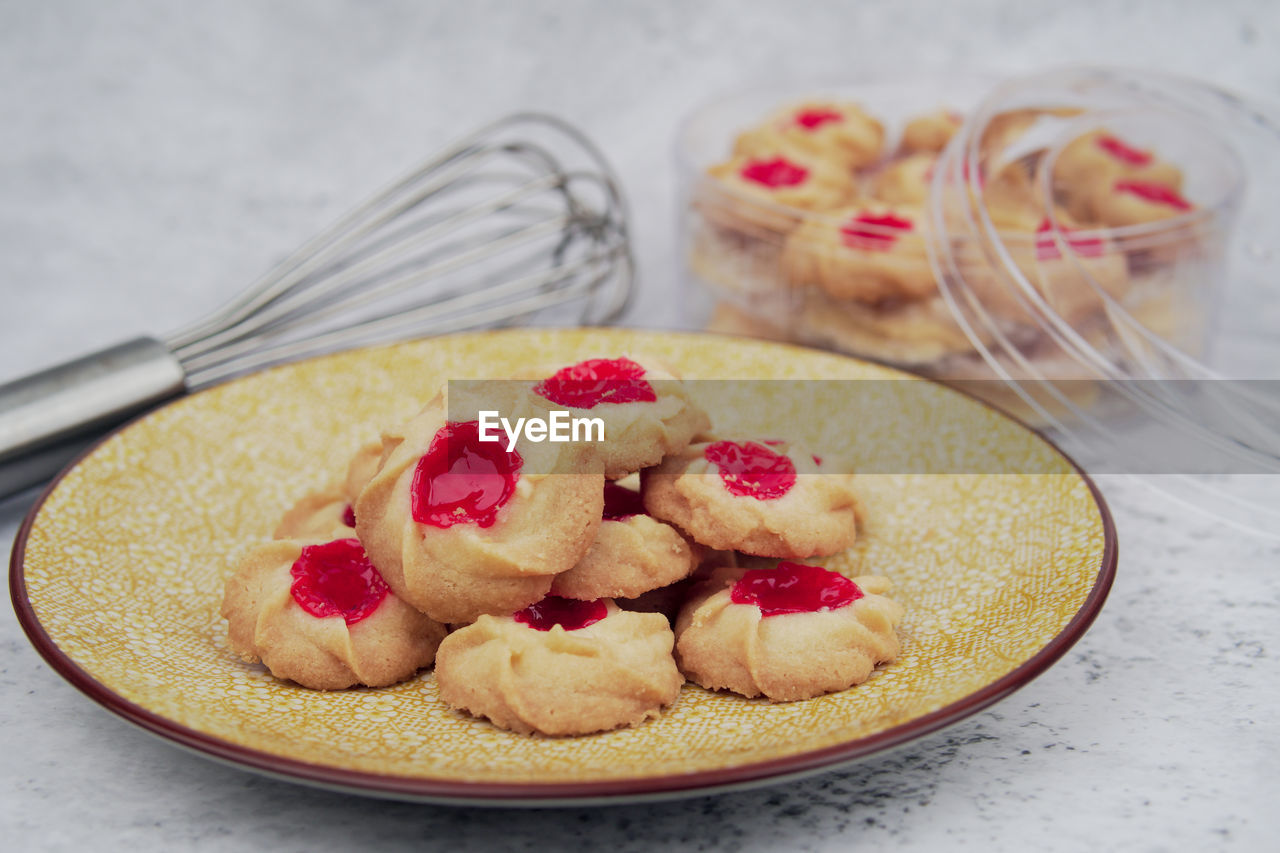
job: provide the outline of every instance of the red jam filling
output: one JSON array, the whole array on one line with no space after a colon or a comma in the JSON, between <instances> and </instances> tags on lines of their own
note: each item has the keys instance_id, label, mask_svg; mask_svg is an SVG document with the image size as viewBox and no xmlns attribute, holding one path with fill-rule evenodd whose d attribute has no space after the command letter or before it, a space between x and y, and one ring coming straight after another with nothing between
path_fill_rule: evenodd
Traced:
<instances>
[{"instance_id":1,"label":"red jam filling","mask_svg":"<svg viewBox=\"0 0 1280 853\"><path fill-rule=\"evenodd\" d=\"M1116 137L1108 135L1098 136L1097 143L1098 147L1114 157L1130 165L1141 167L1149 165L1153 161L1153 156L1150 152L1130 146L1122 140Z\"/></svg>"},{"instance_id":2,"label":"red jam filling","mask_svg":"<svg viewBox=\"0 0 1280 853\"><path fill-rule=\"evenodd\" d=\"M348 625L354 624L372 614L388 594L387 584L370 562L358 539L348 538L317 545L305 546L291 568L292 581L291 590L293 598L306 613L319 618L342 616Z\"/></svg>"},{"instance_id":3,"label":"red jam filling","mask_svg":"<svg viewBox=\"0 0 1280 853\"><path fill-rule=\"evenodd\" d=\"M773 451L763 444L753 442L739 443L728 441L719 441L711 444L704 450L704 458L719 468L719 472L726 489L733 495L765 500L780 498L789 492L796 481L795 466L789 458Z\"/></svg>"},{"instance_id":4,"label":"red jam filling","mask_svg":"<svg viewBox=\"0 0 1280 853\"><path fill-rule=\"evenodd\" d=\"M834 110L823 108L801 110L795 116L796 124L808 130L814 130L827 123L843 121L843 114Z\"/></svg>"},{"instance_id":5,"label":"red jam filling","mask_svg":"<svg viewBox=\"0 0 1280 853\"><path fill-rule=\"evenodd\" d=\"M985 184L985 166L979 164L975 175L975 170L971 165L970 160L966 158L963 163L962 169L963 183L975 185L980 189L984 188Z\"/></svg>"},{"instance_id":6,"label":"red jam filling","mask_svg":"<svg viewBox=\"0 0 1280 853\"><path fill-rule=\"evenodd\" d=\"M346 504L343 510L341 517L342 524L353 529L355 526L355 518L354 509L351 504Z\"/></svg>"},{"instance_id":7,"label":"red jam filling","mask_svg":"<svg viewBox=\"0 0 1280 853\"><path fill-rule=\"evenodd\" d=\"M604 499L603 520L621 521L634 516L646 514L641 494L630 489L611 483L606 483L604 487Z\"/></svg>"},{"instance_id":8,"label":"red jam filling","mask_svg":"<svg viewBox=\"0 0 1280 853\"><path fill-rule=\"evenodd\" d=\"M783 561L774 569L757 569L748 571L732 587L730 595L732 603L756 605L764 617L794 613L827 611L844 607L864 596L863 591L851 580L835 572L816 566Z\"/></svg>"},{"instance_id":9,"label":"red jam filling","mask_svg":"<svg viewBox=\"0 0 1280 853\"><path fill-rule=\"evenodd\" d=\"M848 247L873 251L889 251L902 234L909 232L913 229L913 220L890 213L881 215L863 213L858 215L840 229L844 242Z\"/></svg>"},{"instance_id":10,"label":"red jam filling","mask_svg":"<svg viewBox=\"0 0 1280 853\"><path fill-rule=\"evenodd\" d=\"M762 443L771 447L778 447L784 445L786 442L780 439L762 439ZM822 457L812 453L811 457L816 465L821 466L822 464Z\"/></svg>"},{"instance_id":11,"label":"red jam filling","mask_svg":"<svg viewBox=\"0 0 1280 853\"><path fill-rule=\"evenodd\" d=\"M426 453L419 459L411 484L411 514L415 521L445 529L459 523L473 523L486 528L493 524L499 511L513 495L523 461L518 451L507 451L503 442L480 442L478 422L449 422L437 432Z\"/></svg>"},{"instance_id":12,"label":"red jam filling","mask_svg":"<svg viewBox=\"0 0 1280 853\"><path fill-rule=\"evenodd\" d=\"M575 408L589 409L603 403L651 402L656 400L656 394L651 384L643 379L646 368L627 358L611 359L591 359L563 368L534 388L535 393L559 405Z\"/></svg>"},{"instance_id":13,"label":"red jam filling","mask_svg":"<svg viewBox=\"0 0 1280 853\"><path fill-rule=\"evenodd\" d=\"M1037 228L1036 253L1038 261L1056 260L1062 257L1052 233L1053 227L1047 216ZM1104 251L1104 243L1099 237L1071 236L1072 229L1059 225L1059 229L1066 237L1066 241L1076 254L1086 257L1100 257Z\"/></svg>"},{"instance_id":14,"label":"red jam filling","mask_svg":"<svg viewBox=\"0 0 1280 853\"><path fill-rule=\"evenodd\" d=\"M514 614L514 620L540 631L548 631L558 624L567 631L577 630L599 622L607 616L607 609L603 600L581 601L549 595L540 601Z\"/></svg>"},{"instance_id":15,"label":"red jam filling","mask_svg":"<svg viewBox=\"0 0 1280 853\"><path fill-rule=\"evenodd\" d=\"M1171 207L1180 211L1188 211L1193 208L1192 204L1184 198L1175 190L1163 184L1148 181L1126 180L1120 180L1115 183L1114 187L1115 191L1134 195L1149 203Z\"/></svg>"},{"instance_id":16,"label":"red jam filling","mask_svg":"<svg viewBox=\"0 0 1280 853\"><path fill-rule=\"evenodd\" d=\"M795 186L805 181L808 176L808 170L781 157L770 160L751 160L740 170L740 176L744 179L771 188Z\"/></svg>"}]
</instances>

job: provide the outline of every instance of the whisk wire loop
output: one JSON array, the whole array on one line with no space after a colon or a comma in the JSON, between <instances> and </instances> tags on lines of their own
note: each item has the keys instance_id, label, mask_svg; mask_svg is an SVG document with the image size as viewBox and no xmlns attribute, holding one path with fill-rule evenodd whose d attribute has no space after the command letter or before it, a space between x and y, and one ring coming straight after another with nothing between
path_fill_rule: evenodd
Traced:
<instances>
[{"instance_id":1,"label":"whisk wire loop","mask_svg":"<svg viewBox=\"0 0 1280 853\"><path fill-rule=\"evenodd\" d=\"M633 272L624 209L617 180L596 148L572 127L549 115L520 114L494 123L446 149L393 182L291 254L241 294L205 320L164 339L186 370L189 387L201 387L268 364L330 349L420 334L522 321L569 302L580 303L576 322L603 323L614 319L627 305ZM546 139L511 134L538 129ZM581 161L570 168L566 152Z\"/></svg>"},{"instance_id":2,"label":"whisk wire loop","mask_svg":"<svg viewBox=\"0 0 1280 853\"><path fill-rule=\"evenodd\" d=\"M514 323L603 324L618 318L629 302L634 271L628 240L627 216L618 181L597 148L573 127L552 116L527 112L501 119L460 140L390 184L283 259L239 295L203 319L164 338L140 337L0 386L0 498L44 481L102 432L167 399L276 363L334 350L416 336Z\"/></svg>"}]
</instances>

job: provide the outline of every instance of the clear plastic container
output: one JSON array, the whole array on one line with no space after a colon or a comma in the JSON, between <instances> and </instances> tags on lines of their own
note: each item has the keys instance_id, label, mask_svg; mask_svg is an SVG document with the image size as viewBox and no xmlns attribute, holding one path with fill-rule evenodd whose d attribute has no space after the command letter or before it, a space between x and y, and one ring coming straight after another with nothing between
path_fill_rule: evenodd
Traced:
<instances>
[{"instance_id":1,"label":"clear plastic container","mask_svg":"<svg viewBox=\"0 0 1280 853\"><path fill-rule=\"evenodd\" d=\"M1280 379L1280 303L1274 258L1280 231L1273 188L1280 185L1280 121L1275 110L1194 81L1138 71L1073 67L1012 80L954 77L941 81L751 90L704 105L683 124L677 147L682 186L680 203L690 307L712 329L825 347L956 382L1044 428L1095 471L1128 470L1166 474L1149 480L1186 501L1251 530L1280 536L1280 507L1225 488L1221 478L1191 477L1179 459L1204 457L1198 472L1280 473L1280 406L1275 383L1219 382L1223 379ZM816 188L797 206L771 188L763 193L724 166L740 133L763 123L776 129L802 103L856 104L885 125L884 156L852 173L854 182L835 206ZM944 107L961 113L944 148L913 177L898 149L908 120ZM804 166L809 152L785 145L779 151ZM747 161L772 161L757 147ZM807 177L829 174L811 165Z\"/></svg>"},{"instance_id":2,"label":"clear plastic container","mask_svg":"<svg viewBox=\"0 0 1280 853\"><path fill-rule=\"evenodd\" d=\"M754 89L714 101L695 111L681 127L677 148L681 186L681 224L693 315L718 329L821 346L910 368L930 368L950 356L974 354L963 331L952 319L934 284L923 231L893 234L872 223L863 224L864 237L874 242L879 235L895 240L894 262L899 277L932 290L932 298L898 306L848 298L841 290L839 268L847 254L826 238L839 233L841 216L825 210L806 211L774 203L710 175L708 170L729 160L737 134L763 123L774 110L805 101L854 102L886 125L886 151L895 148L904 119L944 107L960 111L976 106L978 97L994 80L987 78L967 78L936 86L898 84ZM829 272L830 290L805 277L807 272ZM922 199L912 206L922 225L926 213ZM863 182L874 181L875 168L862 173Z\"/></svg>"}]
</instances>

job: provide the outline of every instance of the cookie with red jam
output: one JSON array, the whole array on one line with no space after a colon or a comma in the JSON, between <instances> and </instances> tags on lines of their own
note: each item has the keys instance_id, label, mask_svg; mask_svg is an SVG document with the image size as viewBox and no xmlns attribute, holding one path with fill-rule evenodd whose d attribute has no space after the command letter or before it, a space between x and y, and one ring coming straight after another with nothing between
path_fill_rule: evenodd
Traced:
<instances>
[{"instance_id":1,"label":"cookie with red jam","mask_svg":"<svg viewBox=\"0 0 1280 853\"><path fill-rule=\"evenodd\" d=\"M1056 197L1072 216L1083 222L1120 226L1166 218L1180 212L1182 175L1178 168L1158 158L1154 151L1140 146L1108 130L1101 129L1079 136L1064 147L1053 164L1053 186ZM1142 190L1131 192L1129 187L1153 188L1145 199ZM1178 199L1177 203L1167 204L1164 199ZM1113 208L1119 200L1119 216Z\"/></svg>"},{"instance_id":2,"label":"cookie with red jam","mask_svg":"<svg viewBox=\"0 0 1280 853\"><path fill-rule=\"evenodd\" d=\"M935 155L942 152L963 123L963 116L958 112L941 108L932 112L912 117L904 126L899 146L900 152L907 155L918 154Z\"/></svg>"},{"instance_id":3,"label":"cookie with red jam","mask_svg":"<svg viewBox=\"0 0 1280 853\"><path fill-rule=\"evenodd\" d=\"M341 482L333 483L322 489L305 495L285 513L273 534L274 539L293 539L355 536L354 505L360 493L376 471L381 462L383 447L381 440L365 444L350 460L345 476Z\"/></svg>"},{"instance_id":4,"label":"cookie with red jam","mask_svg":"<svg viewBox=\"0 0 1280 853\"><path fill-rule=\"evenodd\" d=\"M995 269L990 262L990 257L979 244L955 247L953 257L958 268L988 310L1000 318L1030 323L1034 302L1023 283L1033 289L1036 297L1073 325L1082 324L1103 310L1106 299L1120 299L1129 291L1130 281L1126 256L1106 230L1082 228L1063 210L1058 210L1053 221L1044 216L1034 229L1011 229L1002 236L1003 248L1022 276L1022 281L1015 280L1008 272Z\"/></svg>"},{"instance_id":5,"label":"cookie with red jam","mask_svg":"<svg viewBox=\"0 0 1280 853\"><path fill-rule=\"evenodd\" d=\"M696 202L698 208L708 220L734 233L758 239L777 239L797 224L805 212L830 209L846 203L856 192L853 174L815 156L788 152L771 151L739 156L708 168L707 173L713 180L704 187Z\"/></svg>"},{"instance_id":6,"label":"cookie with red jam","mask_svg":"<svg viewBox=\"0 0 1280 853\"><path fill-rule=\"evenodd\" d=\"M317 690L336 690L358 685L381 687L405 680L432 663L446 629L395 596L353 537L328 541L275 540L248 553L226 585L221 612L228 622L228 644L245 662L262 662L274 676Z\"/></svg>"},{"instance_id":7,"label":"cookie with red jam","mask_svg":"<svg viewBox=\"0 0 1280 853\"><path fill-rule=\"evenodd\" d=\"M781 109L762 124L741 133L735 141L734 155L757 158L779 152L824 160L847 172L867 166L877 161L882 154L885 136L883 126L856 104L831 101L808 101Z\"/></svg>"},{"instance_id":8,"label":"cookie with red jam","mask_svg":"<svg viewBox=\"0 0 1280 853\"><path fill-rule=\"evenodd\" d=\"M489 720L500 728L525 734L580 735L634 725L659 714L662 708L676 701L684 680L672 658L674 639L668 620L660 614L622 611L610 600L579 601L551 596L507 617L486 615L447 636L437 654L435 675L441 699L452 707Z\"/></svg>"},{"instance_id":9,"label":"cookie with red jam","mask_svg":"<svg viewBox=\"0 0 1280 853\"><path fill-rule=\"evenodd\" d=\"M604 598L632 599L653 590L670 585L690 575L698 563L697 550L679 531L647 514L639 492L614 483L605 483L603 518L595 539L584 556L573 568L555 577L551 589L552 595L581 600Z\"/></svg>"},{"instance_id":10,"label":"cookie with red jam","mask_svg":"<svg viewBox=\"0 0 1280 853\"><path fill-rule=\"evenodd\" d=\"M589 444L529 441L523 434L510 450L506 440L482 440L478 411L491 408L510 418L532 414L527 385L504 383L511 395L497 402L476 394L442 392L402 429L384 435L387 458L361 494L355 506L356 529L373 562L392 589L408 603L442 623L468 623L482 614L508 614L540 600L549 590L554 576L573 567L586 553L602 520L604 478Z\"/></svg>"},{"instance_id":11,"label":"cookie with red jam","mask_svg":"<svg viewBox=\"0 0 1280 853\"><path fill-rule=\"evenodd\" d=\"M1147 224L1193 213L1197 207L1174 187L1159 182L1132 178L1118 178L1108 188L1093 195L1093 212L1099 222L1113 228Z\"/></svg>"},{"instance_id":12,"label":"cookie with red jam","mask_svg":"<svg viewBox=\"0 0 1280 853\"><path fill-rule=\"evenodd\" d=\"M800 305L795 329L807 342L850 353L908 365L928 365L940 359L972 352L972 343L941 295L913 301L873 305L847 300L836 300L820 290L807 290Z\"/></svg>"},{"instance_id":13,"label":"cookie with red jam","mask_svg":"<svg viewBox=\"0 0 1280 853\"><path fill-rule=\"evenodd\" d=\"M349 501L341 489L334 484L323 489L306 494L286 511L272 534L272 539L296 539L355 536L353 503Z\"/></svg>"},{"instance_id":14,"label":"cookie with red jam","mask_svg":"<svg viewBox=\"0 0 1280 853\"><path fill-rule=\"evenodd\" d=\"M728 569L715 573L685 604L676 620L676 659L681 670L692 682L711 690L729 690L747 697L763 696L776 702L804 699L843 690L866 681L878 664L892 662L901 650L895 628L902 618L902 606L886 596L890 583L883 577L866 576L850 579L821 567L783 561L773 568Z\"/></svg>"},{"instance_id":15,"label":"cookie with red jam","mask_svg":"<svg viewBox=\"0 0 1280 853\"><path fill-rule=\"evenodd\" d=\"M857 498L848 475L822 473L812 453L792 443L771 440L720 440L695 444L641 474L645 509L656 518L676 526L696 542L714 549L733 550L759 556L802 558L832 554L852 545L856 537Z\"/></svg>"},{"instance_id":16,"label":"cookie with red jam","mask_svg":"<svg viewBox=\"0 0 1280 853\"><path fill-rule=\"evenodd\" d=\"M665 456L683 449L697 434L710 428L710 421L704 410L692 399L688 387L669 369L655 359L622 357L615 358L591 358L559 369L534 385L531 400L539 416L546 417L551 410L566 411L571 418L599 418L603 423L604 441L590 441L589 448L596 456L606 478L618 479L659 462Z\"/></svg>"},{"instance_id":17,"label":"cookie with red jam","mask_svg":"<svg viewBox=\"0 0 1280 853\"><path fill-rule=\"evenodd\" d=\"M917 208L879 203L869 203L841 209L830 214L808 220L789 235L784 248L782 262L788 281L795 287L819 288L834 298L869 304L911 301L935 295L937 291L925 244L923 212Z\"/></svg>"},{"instance_id":18,"label":"cookie with red jam","mask_svg":"<svg viewBox=\"0 0 1280 853\"><path fill-rule=\"evenodd\" d=\"M919 153L895 159L887 164L870 177L869 193L872 198L893 205L923 206L927 202L937 159L935 154Z\"/></svg>"}]
</instances>

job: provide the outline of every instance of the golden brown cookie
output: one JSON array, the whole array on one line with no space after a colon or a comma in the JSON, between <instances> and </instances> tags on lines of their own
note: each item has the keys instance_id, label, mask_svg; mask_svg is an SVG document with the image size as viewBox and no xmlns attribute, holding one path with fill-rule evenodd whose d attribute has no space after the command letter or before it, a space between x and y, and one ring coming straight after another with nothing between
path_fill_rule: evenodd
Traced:
<instances>
[{"instance_id":1,"label":"golden brown cookie","mask_svg":"<svg viewBox=\"0 0 1280 853\"><path fill-rule=\"evenodd\" d=\"M1074 326L1082 325L1090 316L1103 312L1106 297L1118 300L1124 297L1130 285L1126 256L1105 230L1087 231L1074 226L1064 212L1059 212L1057 228L1046 219L1037 229L1030 247L1019 246L1016 252L1018 263L1050 307Z\"/></svg>"},{"instance_id":2,"label":"golden brown cookie","mask_svg":"<svg viewBox=\"0 0 1280 853\"><path fill-rule=\"evenodd\" d=\"M791 332L787 327L791 322L788 316L772 317L773 322L769 322L755 313L748 311L731 301L717 300L703 331L724 335L757 338L766 340L786 342L794 339ZM776 325L776 321L781 321L782 325Z\"/></svg>"},{"instance_id":3,"label":"golden brown cookie","mask_svg":"<svg viewBox=\"0 0 1280 853\"><path fill-rule=\"evenodd\" d=\"M695 444L642 473L642 490L645 507L652 516L675 525L697 542L708 547L764 556L799 558L831 554L850 546L856 537L856 497L847 476L822 474L810 452L787 441L771 440L765 442L720 440Z\"/></svg>"},{"instance_id":4,"label":"golden brown cookie","mask_svg":"<svg viewBox=\"0 0 1280 853\"><path fill-rule=\"evenodd\" d=\"M661 587L630 599L619 599L615 602L621 609L638 612L660 614L673 623L680 608L697 584L696 574L669 585Z\"/></svg>"},{"instance_id":5,"label":"golden brown cookie","mask_svg":"<svg viewBox=\"0 0 1280 853\"><path fill-rule=\"evenodd\" d=\"M367 558L357 539L326 541L273 541L250 552L226 584L221 612L228 621L228 646L246 662L261 662L277 677L319 690L343 689L358 684L375 687L401 682L432 663L438 645L446 629L395 597Z\"/></svg>"},{"instance_id":6,"label":"golden brown cookie","mask_svg":"<svg viewBox=\"0 0 1280 853\"><path fill-rule=\"evenodd\" d=\"M908 154L917 154L921 153L935 155L943 150L963 123L963 116L955 111L944 109L910 118L904 127L899 147L901 152Z\"/></svg>"},{"instance_id":7,"label":"golden brown cookie","mask_svg":"<svg viewBox=\"0 0 1280 853\"><path fill-rule=\"evenodd\" d=\"M1129 278L1126 257L1105 230L1083 230L1078 228L1065 211L1058 211L1056 225L1045 218L1034 231L1009 231L1002 235L1003 249L1025 281L1043 303L1073 326L1077 326L1103 310L1106 298L1121 299L1128 290ZM1031 325L1043 310L1027 293L1022 283L1015 280L1007 269L993 266L994 252L980 250L977 243L954 246L953 257L966 282L978 296L986 310L998 317Z\"/></svg>"},{"instance_id":8,"label":"golden brown cookie","mask_svg":"<svg viewBox=\"0 0 1280 853\"><path fill-rule=\"evenodd\" d=\"M916 300L935 295L937 291L925 244L923 213L917 209L872 202L833 211L830 215L809 219L789 235L783 253L782 264L788 280L793 286L819 288L837 299L873 304Z\"/></svg>"},{"instance_id":9,"label":"golden brown cookie","mask_svg":"<svg viewBox=\"0 0 1280 853\"><path fill-rule=\"evenodd\" d=\"M473 624L453 632L442 643L437 656L435 675L442 700L453 707L487 719L500 728L527 734L577 735L634 725L659 714L662 707L675 702L684 680L672 658L673 637L668 621L660 614L622 611L610 600L584 602L550 597L511 616L482 616Z\"/></svg>"},{"instance_id":10,"label":"golden brown cookie","mask_svg":"<svg viewBox=\"0 0 1280 853\"><path fill-rule=\"evenodd\" d=\"M1024 162L1012 162L996 168L993 173L985 173L980 177L977 189L980 193L981 203L994 226L1001 231L1011 230L1018 231L1034 230L1044 218L1045 205L1038 191L1034 175Z\"/></svg>"},{"instance_id":11,"label":"golden brown cookie","mask_svg":"<svg viewBox=\"0 0 1280 853\"><path fill-rule=\"evenodd\" d=\"M902 617L902 606L884 595L890 586L886 578L870 576L849 579L820 567L784 562L773 568L748 570L731 569L718 572L684 605L676 622L676 658L683 674L706 689L725 689L750 697L762 695L773 701L793 701L846 689L867 679L877 664L893 661L900 649L895 627Z\"/></svg>"},{"instance_id":12,"label":"golden brown cookie","mask_svg":"<svg viewBox=\"0 0 1280 853\"><path fill-rule=\"evenodd\" d=\"M891 161L871 176L869 190L871 198L893 205L923 206L928 201L933 172L937 159L933 153L914 154Z\"/></svg>"},{"instance_id":13,"label":"golden brown cookie","mask_svg":"<svg viewBox=\"0 0 1280 853\"><path fill-rule=\"evenodd\" d=\"M273 534L274 539L339 538L355 535L354 524L354 505L360 493L376 471L381 462L383 447L381 440L365 444L350 460L343 480L306 495L285 513Z\"/></svg>"},{"instance_id":14,"label":"golden brown cookie","mask_svg":"<svg viewBox=\"0 0 1280 853\"><path fill-rule=\"evenodd\" d=\"M692 277L712 294L733 302L756 316L776 317L785 313L787 303L794 298L782 275L780 263L784 238L781 233L771 233L767 239L755 239L738 231L718 226L691 212L686 260Z\"/></svg>"},{"instance_id":15,"label":"golden brown cookie","mask_svg":"<svg viewBox=\"0 0 1280 853\"><path fill-rule=\"evenodd\" d=\"M797 223L805 211L826 210L842 205L854 194L855 186L852 174L814 157L787 153L762 153L754 156L739 156L709 168L707 174L714 181L704 188L697 200L698 209L711 221L724 227L760 238L783 234Z\"/></svg>"},{"instance_id":16,"label":"golden brown cookie","mask_svg":"<svg viewBox=\"0 0 1280 853\"><path fill-rule=\"evenodd\" d=\"M376 473L382 462L386 448L382 440L378 439L363 445L350 460L342 485L342 492L349 502L354 504L360 493Z\"/></svg>"},{"instance_id":17,"label":"golden brown cookie","mask_svg":"<svg viewBox=\"0 0 1280 853\"><path fill-rule=\"evenodd\" d=\"M1092 211L1098 221L1107 226L1114 228L1152 223L1192 213L1196 210L1195 205L1174 188L1162 183L1131 178L1118 178L1110 186L1095 192L1092 198Z\"/></svg>"},{"instance_id":18,"label":"golden brown cookie","mask_svg":"<svg viewBox=\"0 0 1280 853\"><path fill-rule=\"evenodd\" d=\"M1144 208L1138 208L1137 217L1120 215L1121 221L1108 221L1103 210L1118 198L1123 205L1129 193L1114 193L1116 182L1124 181L1143 186L1157 186L1171 197L1178 198L1182 185L1182 175L1178 168L1158 158L1153 151L1142 148L1107 130L1098 130L1079 136L1064 147L1053 165L1052 182L1056 198L1076 220L1087 223L1098 222L1111 225L1133 224L1176 214L1163 213L1167 205L1156 204L1154 215Z\"/></svg>"},{"instance_id":19,"label":"golden brown cookie","mask_svg":"<svg viewBox=\"0 0 1280 853\"><path fill-rule=\"evenodd\" d=\"M467 623L484 613L507 614L540 600L549 590L554 576L578 563L593 540L601 519L604 478L588 444L531 441L522 436L510 451L505 436L496 441L480 440L479 412L491 406L511 418L532 413L527 387L505 382L506 387L522 389L499 403L445 390L402 429L383 437L391 452L360 496L355 509L357 531L373 562L394 591L412 605L442 623Z\"/></svg>"},{"instance_id":20,"label":"golden brown cookie","mask_svg":"<svg viewBox=\"0 0 1280 853\"><path fill-rule=\"evenodd\" d=\"M272 535L273 539L341 538L355 535L352 505L340 489L332 486L325 489L307 494L291 507L282 517Z\"/></svg>"},{"instance_id":21,"label":"golden brown cookie","mask_svg":"<svg viewBox=\"0 0 1280 853\"><path fill-rule=\"evenodd\" d=\"M1057 107L1049 108L1027 107L1003 111L991 117L983 129L979 144L980 151L984 159L1008 160L1013 158L1002 156L1014 150L1022 138L1043 122L1053 122L1058 119L1072 118L1081 114L1081 107Z\"/></svg>"},{"instance_id":22,"label":"golden brown cookie","mask_svg":"<svg viewBox=\"0 0 1280 853\"><path fill-rule=\"evenodd\" d=\"M810 291L794 327L799 335L808 342L848 353L899 364L924 365L944 357L973 351L972 343L941 296L910 302L873 306L850 301L838 301L819 291Z\"/></svg>"},{"instance_id":23,"label":"golden brown cookie","mask_svg":"<svg viewBox=\"0 0 1280 853\"><path fill-rule=\"evenodd\" d=\"M735 141L734 155L750 157L769 156L775 152L790 153L826 160L847 171L865 167L879 159L883 150L884 132L882 125L855 104L830 101L809 101L782 109L763 124L740 134Z\"/></svg>"},{"instance_id":24,"label":"golden brown cookie","mask_svg":"<svg viewBox=\"0 0 1280 853\"><path fill-rule=\"evenodd\" d=\"M534 385L530 399L536 416L547 417L552 410L564 411L571 418L599 418L603 424L603 441L593 440L588 447L599 461L606 479L617 479L657 463L665 456L683 449L695 435L709 428L710 421L706 413L691 397L689 389L671 370L653 357L592 358L560 369Z\"/></svg>"},{"instance_id":25,"label":"golden brown cookie","mask_svg":"<svg viewBox=\"0 0 1280 853\"><path fill-rule=\"evenodd\" d=\"M697 565L697 554L689 542L674 528L646 514L639 492L606 482L603 518L595 539L585 555L573 568L555 577L550 594L572 599L591 600L602 598L634 598L652 590L669 585L688 576Z\"/></svg>"}]
</instances>

